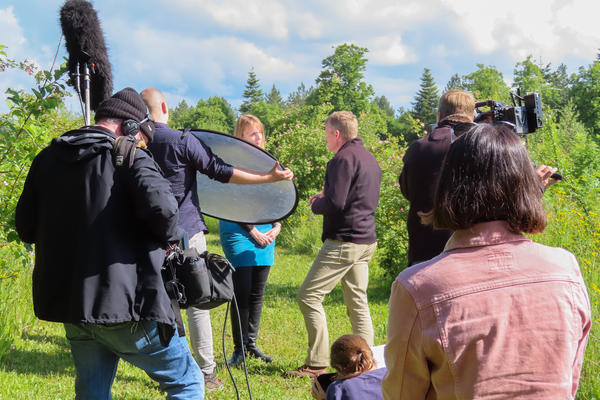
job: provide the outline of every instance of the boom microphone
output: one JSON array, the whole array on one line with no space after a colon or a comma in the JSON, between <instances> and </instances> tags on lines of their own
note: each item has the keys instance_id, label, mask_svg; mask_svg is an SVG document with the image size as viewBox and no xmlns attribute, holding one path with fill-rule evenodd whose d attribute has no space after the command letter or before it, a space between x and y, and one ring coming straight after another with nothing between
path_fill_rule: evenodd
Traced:
<instances>
[{"instance_id":1,"label":"boom microphone","mask_svg":"<svg viewBox=\"0 0 600 400\"><path fill-rule=\"evenodd\" d=\"M85 66L89 66L90 90L89 106L94 111L102 101L111 96L113 88L111 67L108 56L104 38L96 12L90 2L83 0L67 0L60 11L60 22L69 55L68 68L71 75L70 84L84 97L86 81L78 79L74 80L74 76L84 76Z\"/></svg>"}]
</instances>

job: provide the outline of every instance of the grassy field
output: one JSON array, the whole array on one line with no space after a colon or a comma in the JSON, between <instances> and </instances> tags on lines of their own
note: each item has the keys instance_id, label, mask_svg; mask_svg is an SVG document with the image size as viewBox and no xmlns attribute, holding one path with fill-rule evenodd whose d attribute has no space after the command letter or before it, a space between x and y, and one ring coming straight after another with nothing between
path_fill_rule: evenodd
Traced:
<instances>
[{"instance_id":1,"label":"grassy field","mask_svg":"<svg viewBox=\"0 0 600 400\"><path fill-rule=\"evenodd\" d=\"M262 321L258 343L262 350L276 359L272 364L265 364L253 359L248 361L248 375L254 399L310 399L310 378L283 378L283 372L302 365L306 354L307 338L303 320L295 300L296 291L315 256L294 254L277 247L276 264L272 269L265 295ZM68 345L62 325L37 320L26 328L0 369L0 399L53 399L74 399L74 370ZM163 399L164 395L157 389L157 385L142 372L125 362L121 362L113 388L113 399ZM207 394L207 399L235 399L235 391L224 364L222 338L226 307L222 306L211 311L215 352L218 364L218 374L226 386L223 390ZM375 332L375 344L384 344L387 320L387 301L389 294L389 282L374 278L371 282L369 296ZM328 318L330 339L332 341L342 334L352 332L345 310L341 290L338 286L326 300L325 305ZM242 399L249 399L243 369L231 369ZM224 341L228 358L233 348L228 317ZM208 235L208 249L221 253L217 235Z\"/></svg>"},{"instance_id":2,"label":"grassy field","mask_svg":"<svg viewBox=\"0 0 600 400\"><path fill-rule=\"evenodd\" d=\"M298 367L303 363L307 340L303 320L295 300L295 294L313 259L314 254L297 254L278 247L276 257L276 264L272 269L266 291L259 341L262 350L276 359L272 364L265 364L253 359L248 361L248 375L254 399L310 399L310 380L306 378L283 378L284 371ZM0 399L18 399L53 400L74 398L74 370L67 341L64 336L63 325L36 320L23 329L21 336L0 368ZM596 289L599 284L597 273L584 269L593 305L595 324L586 355L587 360L583 373L578 399L593 400L600 399L600 390L598 383L600 348L597 310L599 297ZM113 399L161 399L165 396L158 390L157 385L142 372L121 361L113 389ZM370 305L375 331L375 344L385 344L390 282L376 269L372 267L369 294ZM223 350L223 328L226 307L222 306L211 312L216 355L219 369L218 374L226 386L223 390L207 394L207 399L236 399L236 392L225 368ZM337 287L326 299L325 304L328 319L330 342L342 334L352 332L343 304L341 288ZM242 399L249 399L242 369L231 369ZM227 357L232 353L232 342L228 318L224 339ZM208 249L221 253L217 235L208 235ZM23 302L32 302L28 297Z\"/></svg>"}]
</instances>

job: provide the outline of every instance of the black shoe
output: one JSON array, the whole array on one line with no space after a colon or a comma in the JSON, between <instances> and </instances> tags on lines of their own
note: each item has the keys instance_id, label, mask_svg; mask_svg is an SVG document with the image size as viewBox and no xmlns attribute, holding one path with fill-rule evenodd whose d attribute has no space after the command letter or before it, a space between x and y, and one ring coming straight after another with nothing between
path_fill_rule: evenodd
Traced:
<instances>
[{"instance_id":1,"label":"black shoe","mask_svg":"<svg viewBox=\"0 0 600 400\"><path fill-rule=\"evenodd\" d=\"M247 353L249 356L258 358L267 363L271 363L273 360L273 358L267 355L266 355L259 350L257 346L252 346L247 349Z\"/></svg>"},{"instance_id":2,"label":"black shoe","mask_svg":"<svg viewBox=\"0 0 600 400\"><path fill-rule=\"evenodd\" d=\"M244 356L241 350L240 350L235 349L233 353L231 358L227 361L227 364L231 366L236 366L241 365L244 359Z\"/></svg>"}]
</instances>

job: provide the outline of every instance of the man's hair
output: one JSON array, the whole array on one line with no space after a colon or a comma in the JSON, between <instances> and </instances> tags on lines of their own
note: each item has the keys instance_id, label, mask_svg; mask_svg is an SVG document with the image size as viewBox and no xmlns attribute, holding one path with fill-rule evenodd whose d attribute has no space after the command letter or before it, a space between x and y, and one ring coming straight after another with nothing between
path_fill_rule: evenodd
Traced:
<instances>
[{"instance_id":1,"label":"man's hair","mask_svg":"<svg viewBox=\"0 0 600 400\"><path fill-rule=\"evenodd\" d=\"M330 361L331 365L336 371L336 379L338 380L351 378L373 369L376 365L371 348L361 336L354 334L347 334L340 337L334 342L331 348Z\"/></svg>"},{"instance_id":2,"label":"man's hair","mask_svg":"<svg viewBox=\"0 0 600 400\"><path fill-rule=\"evenodd\" d=\"M474 96L469 92L457 89L452 89L442 94L438 104L438 111L440 114L440 119L458 122L469 122L473 121L475 104Z\"/></svg>"},{"instance_id":3,"label":"man's hair","mask_svg":"<svg viewBox=\"0 0 600 400\"><path fill-rule=\"evenodd\" d=\"M524 144L511 128L504 124L479 124L461 136L452 143L443 164L433 201L433 211L423 221L433 223L434 228L454 230L467 229L478 223L499 220L505 221L509 224L510 230L516 233L534 233L543 231L548 221L541 202L542 192L539 179L535 171Z\"/></svg>"},{"instance_id":4,"label":"man's hair","mask_svg":"<svg viewBox=\"0 0 600 400\"><path fill-rule=\"evenodd\" d=\"M259 118L253 115L249 114L245 114L240 116L237 120L236 127L235 126L234 136L241 138L245 129L248 127L257 126L261 133L262 133L262 137L260 145L261 148L264 148L265 139L264 128L262 123Z\"/></svg>"},{"instance_id":5,"label":"man's hair","mask_svg":"<svg viewBox=\"0 0 600 400\"><path fill-rule=\"evenodd\" d=\"M348 111L337 111L330 114L325 123L328 124L335 129L340 131L341 134L344 139L349 140L357 137L358 131L358 124L356 116L352 112Z\"/></svg>"}]
</instances>

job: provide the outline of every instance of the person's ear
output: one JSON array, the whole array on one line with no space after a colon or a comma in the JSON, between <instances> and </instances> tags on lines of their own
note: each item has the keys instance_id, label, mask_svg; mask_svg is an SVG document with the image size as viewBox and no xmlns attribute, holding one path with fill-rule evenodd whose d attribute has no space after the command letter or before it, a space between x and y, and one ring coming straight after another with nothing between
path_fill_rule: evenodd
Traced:
<instances>
[{"instance_id":1,"label":"person's ear","mask_svg":"<svg viewBox=\"0 0 600 400\"><path fill-rule=\"evenodd\" d=\"M161 105L162 110L163 114L167 114L168 110L168 109L165 102L162 102Z\"/></svg>"}]
</instances>

